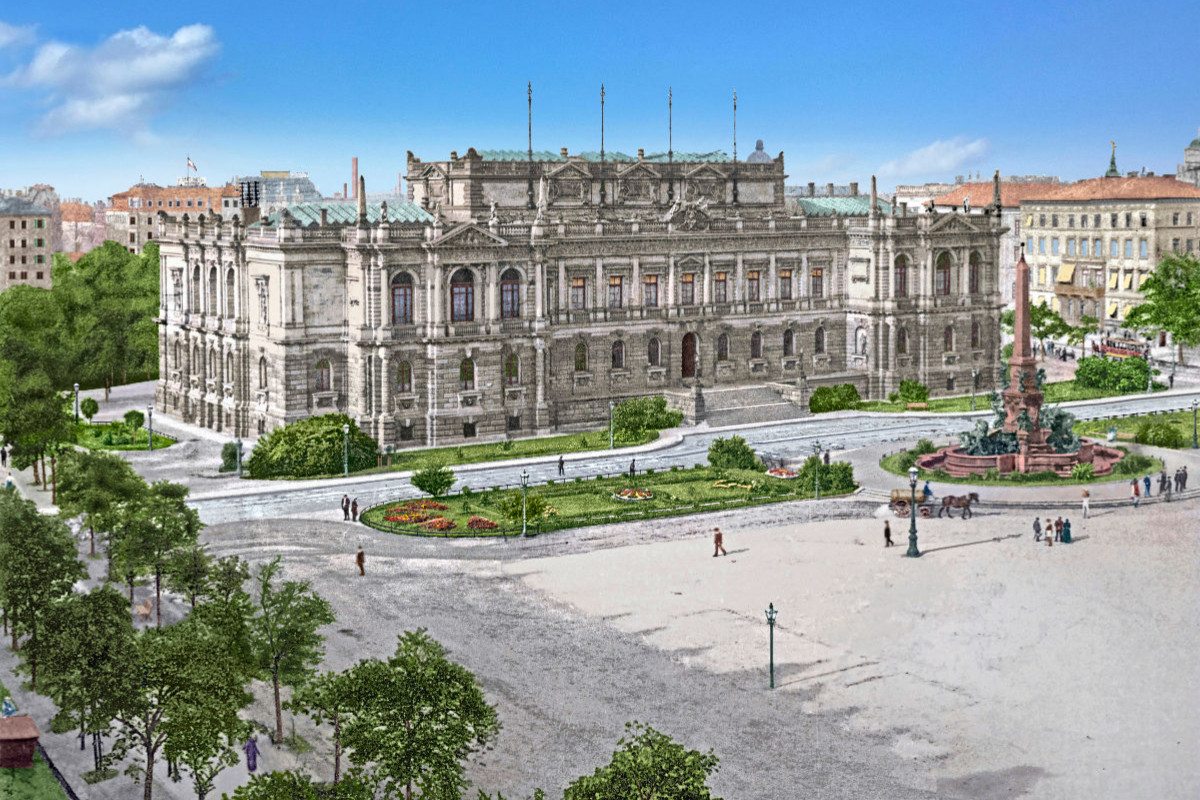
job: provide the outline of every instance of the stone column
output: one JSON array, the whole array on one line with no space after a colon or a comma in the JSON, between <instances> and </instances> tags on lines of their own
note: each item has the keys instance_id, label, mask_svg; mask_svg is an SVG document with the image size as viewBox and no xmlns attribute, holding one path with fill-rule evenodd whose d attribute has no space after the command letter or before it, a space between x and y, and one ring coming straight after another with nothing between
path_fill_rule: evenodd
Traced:
<instances>
[{"instance_id":1,"label":"stone column","mask_svg":"<svg viewBox=\"0 0 1200 800\"><path fill-rule=\"evenodd\" d=\"M392 401L392 391L395 384L395 378L392 374L389 367L389 354L386 346L379 349L380 357L380 402L381 406L376 416L377 422L377 440L382 447L385 443L386 433L386 420L391 414L393 406Z\"/></svg>"},{"instance_id":2,"label":"stone column","mask_svg":"<svg viewBox=\"0 0 1200 800\"><path fill-rule=\"evenodd\" d=\"M534 305L534 319L541 320L545 314L544 303L545 298L544 279L544 272L545 266L543 262L539 260L533 263L535 300Z\"/></svg>"},{"instance_id":3,"label":"stone column","mask_svg":"<svg viewBox=\"0 0 1200 800\"><path fill-rule=\"evenodd\" d=\"M640 261L637 257L632 257L632 285L629 292L629 306L634 307L641 306L643 301L641 288Z\"/></svg>"},{"instance_id":4,"label":"stone column","mask_svg":"<svg viewBox=\"0 0 1200 800\"><path fill-rule=\"evenodd\" d=\"M559 294L558 309L561 313L569 311L569 294L570 288L568 284L564 259L558 259L558 290Z\"/></svg>"},{"instance_id":5,"label":"stone column","mask_svg":"<svg viewBox=\"0 0 1200 800\"><path fill-rule=\"evenodd\" d=\"M774 301L778 298L776 253L773 250L769 255L769 265L766 292L763 296L774 306Z\"/></svg>"},{"instance_id":6,"label":"stone column","mask_svg":"<svg viewBox=\"0 0 1200 800\"><path fill-rule=\"evenodd\" d=\"M602 258L598 257L596 259L595 278L594 309L603 312L607 307L606 296L603 284L604 274Z\"/></svg>"},{"instance_id":7,"label":"stone column","mask_svg":"<svg viewBox=\"0 0 1200 800\"><path fill-rule=\"evenodd\" d=\"M668 255L668 262L667 288L666 307L673 308L676 302L676 270L675 259L673 255Z\"/></svg>"},{"instance_id":8,"label":"stone column","mask_svg":"<svg viewBox=\"0 0 1200 800\"><path fill-rule=\"evenodd\" d=\"M737 304L743 303L748 300L745 285L745 274L743 256L742 252L738 252L736 258L736 268L732 300L736 308Z\"/></svg>"},{"instance_id":9,"label":"stone column","mask_svg":"<svg viewBox=\"0 0 1200 800\"><path fill-rule=\"evenodd\" d=\"M498 305L498 296L499 270L497 262L490 262L487 266L485 271L486 301L486 320L490 322L499 318Z\"/></svg>"},{"instance_id":10,"label":"stone column","mask_svg":"<svg viewBox=\"0 0 1200 800\"><path fill-rule=\"evenodd\" d=\"M801 298L807 297L809 292L809 270L806 252L801 252L800 273L797 277L798 286L797 287L796 297Z\"/></svg>"},{"instance_id":11,"label":"stone column","mask_svg":"<svg viewBox=\"0 0 1200 800\"><path fill-rule=\"evenodd\" d=\"M704 255L704 270L702 292L702 302L705 307L711 304L711 288L713 279L712 274L710 255L706 252Z\"/></svg>"}]
</instances>

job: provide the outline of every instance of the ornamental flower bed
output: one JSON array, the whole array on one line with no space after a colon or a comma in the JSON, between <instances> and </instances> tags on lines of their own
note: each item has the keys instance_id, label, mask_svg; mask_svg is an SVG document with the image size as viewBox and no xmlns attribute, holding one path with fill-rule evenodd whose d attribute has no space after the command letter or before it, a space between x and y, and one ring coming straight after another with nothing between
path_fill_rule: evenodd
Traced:
<instances>
[{"instance_id":1,"label":"ornamental flower bed","mask_svg":"<svg viewBox=\"0 0 1200 800\"><path fill-rule=\"evenodd\" d=\"M638 488L625 488L613 494L613 497L620 500L634 502L647 500L653 497L653 493L646 489Z\"/></svg>"},{"instance_id":2,"label":"ornamental flower bed","mask_svg":"<svg viewBox=\"0 0 1200 800\"><path fill-rule=\"evenodd\" d=\"M434 500L424 499L405 502L400 508L412 510L427 510L444 511L449 507Z\"/></svg>"},{"instance_id":3,"label":"ornamental flower bed","mask_svg":"<svg viewBox=\"0 0 1200 800\"><path fill-rule=\"evenodd\" d=\"M443 511L448 510L448 506L432 500L412 500L388 509L384 516L385 521L398 524L420 524L436 518L438 515L426 512L433 511Z\"/></svg>"},{"instance_id":4,"label":"ornamental flower bed","mask_svg":"<svg viewBox=\"0 0 1200 800\"><path fill-rule=\"evenodd\" d=\"M401 512L385 515L384 519L389 522L401 524L419 524L431 519L431 515L423 512L417 512Z\"/></svg>"},{"instance_id":5,"label":"ornamental flower bed","mask_svg":"<svg viewBox=\"0 0 1200 800\"><path fill-rule=\"evenodd\" d=\"M457 527L456 523L452 520L440 517L436 517L423 523L421 527L427 530L436 531L446 531L451 530Z\"/></svg>"},{"instance_id":6,"label":"ornamental flower bed","mask_svg":"<svg viewBox=\"0 0 1200 800\"><path fill-rule=\"evenodd\" d=\"M480 516L471 516L467 524L467 527L474 530L491 530L499 528L498 524L491 520Z\"/></svg>"},{"instance_id":7,"label":"ornamental flower bed","mask_svg":"<svg viewBox=\"0 0 1200 800\"><path fill-rule=\"evenodd\" d=\"M713 488L740 488L749 491L753 488L753 484L742 484L726 479L716 480L712 485Z\"/></svg>"},{"instance_id":8,"label":"ornamental flower bed","mask_svg":"<svg viewBox=\"0 0 1200 800\"><path fill-rule=\"evenodd\" d=\"M798 477L798 472L792 470L781 468L774 468L767 471L767 475L777 478L784 479L793 479Z\"/></svg>"}]
</instances>

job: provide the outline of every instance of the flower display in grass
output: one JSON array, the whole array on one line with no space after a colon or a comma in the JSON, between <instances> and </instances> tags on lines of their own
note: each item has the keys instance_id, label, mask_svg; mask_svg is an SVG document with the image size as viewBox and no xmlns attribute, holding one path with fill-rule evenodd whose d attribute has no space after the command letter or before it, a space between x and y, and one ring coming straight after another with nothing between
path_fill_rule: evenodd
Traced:
<instances>
[{"instance_id":1,"label":"flower display in grass","mask_svg":"<svg viewBox=\"0 0 1200 800\"><path fill-rule=\"evenodd\" d=\"M614 498L626 501L634 502L647 500L653 498L653 493L647 489L630 487L631 488L625 488L613 494Z\"/></svg>"},{"instance_id":2,"label":"flower display in grass","mask_svg":"<svg viewBox=\"0 0 1200 800\"><path fill-rule=\"evenodd\" d=\"M767 475L777 478L784 479L795 479L798 475L797 471L781 468L774 468L767 471Z\"/></svg>"},{"instance_id":3,"label":"flower display in grass","mask_svg":"<svg viewBox=\"0 0 1200 800\"><path fill-rule=\"evenodd\" d=\"M743 484L727 479L721 479L716 481L712 485L713 488L740 488L748 491L753 488L753 484Z\"/></svg>"},{"instance_id":4,"label":"flower display in grass","mask_svg":"<svg viewBox=\"0 0 1200 800\"><path fill-rule=\"evenodd\" d=\"M497 523L489 519L475 515L468 519L467 527L474 530L493 530L499 527Z\"/></svg>"},{"instance_id":5,"label":"flower display in grass","mask_svg":"<svg viewBox=\"0 0 1200 800\"><path fill-rule=\"evenodd\" d=\"M456 528L457 524L452 520L441 517L435 517L423 523L421 527L427 530L438 531L447 531Z\"/></svg>"},{"instance_id":6,"label":"flower display in grass","mask_svg":"<svg viewBox=\"0 0 1200 800\"><path fill-rule=\"evenodd\" d=\"M402 524L417 524L422 523L430 519L432 515L418 511L404 511L386 515L384 518L387 522Z\"/></svg>"},{"instance_id":7,"label":"flower display in grass","mask_svg":"<svg viewBox=\"0 0 1200 800\"><path fill-rule=\"evenodd\" d=\"M388 508L384 515L384 520L391 523L402 524L422 524L439 516L428 512L449 510L447 506L436 501L430 500L413 500Z\"/></svg>"}]
</instances>

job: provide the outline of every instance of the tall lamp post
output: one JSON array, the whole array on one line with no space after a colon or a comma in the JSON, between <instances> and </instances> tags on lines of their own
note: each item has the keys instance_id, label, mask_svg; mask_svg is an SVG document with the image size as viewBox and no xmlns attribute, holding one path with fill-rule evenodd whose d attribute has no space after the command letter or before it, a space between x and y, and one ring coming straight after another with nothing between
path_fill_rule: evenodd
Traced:
<instances>
[{"instance_id":1,"label":"tall lamp post","mask_svg":"<svg viewBox=\"0 0 1200 800\"><path fill-rule=\"evenodd\" d=\"M975 402L975 396L977 389L979 370L978 368L972 368L971 372L972 378L971 409L973 413L976 409Z\"/></svg>"},{"instance_id":2,"label":"tall lamp post","mask_svg":"<svg viewBox=\"0 0 1200 800\"><path fill-rule=\"evenodd\" d=\"M350 428L348 424L344 424L342 428L344 436L344 475L348 477L348 440Z\"/></svg>"},{"instance_id":3,"label":"tall lamp post","mask_svg":"<svg viewBox=\"0 0 1200 800\"><path fill-rule=\"evenodd\" d=\"M815 499L819 499L819 473L821 465L821 461L820 454L821 446L819 441L814 441L813 445L815 462L814 477L814 483Z\"/></svg>"},{"instance_id":4,"label":"tall lamp post","mask_svg":"<svg viewBox=\"0 0 1200 800\"><path fill-rule=\"evenodd\" d=\"M1200 406L1200 402L1194 399L1192 402L1193 418L1193 449L1200 447L1197 440L1197 411Z\"/></svg>"},{"instance_id":5,"label":"tall lamp post","mask_svg":"<svg viewBox=\"0 0 1200 800\"><path fill-rule=\"evenodd\" d=\"M152 424L153 408L153 404L148 404L147 409L147 419L148 441L148 450L153 451L153 428Z\"/></svg>"},{"instance_id":6,"label":"tall lamp post","mask_svg":"<svg viewBox=\"0 0 1200 800\"><path fill-rule=\"evenodd\" d=\"M522 496L522 536L527 535L526 504L526 495L529 475L526 469L523 469L521 474Z\"/></svg>"},{"instance_id":7,"label":"tall lamp post","mask_svg":"<svg viewBox=\"0 0 1200 800\"><path fill-rule=\"evenodd\" d=\"M237 471L236 472L238 478L242 477L243 442L239 436L236 440L236 454L237 458L236 467Z\"/></svg>"},{"instance_id":8,"label":"tall lamp post","mask_svg":"<svg viewBox=\"0 0 1200 800\"><path fill-rule=\"evenodd\" d=\"M909 468L909 479L911 492L910 511L909 545L906 557L919 557L921 554L917 545L918 538L917 533L915 492L918 480L918 469L914 466Z\"/></svg>"},{"instance_id":9,"label":"tall lamp post","mask_svg":"<svg viewBox=\"0 0 1200 800\"><path fill-rule=\"evenodd\" d=\"M615 402L610 399L608 404L610 415L609 421L610 443L610 450L614 448L614 440L613 417L615 406Z\"/></svg>"},{"instance_id":10,"label":"tall lamp post","mask_svg":"<svg viewBox=\"0 0 1200 800\"><path fill-rule=\"evenodd\" d=\"M75 424L78 425L79 415L79 384L74 382L74 416Z\"/></svg>"},{"instance_id":11,"label":"tall lamp post","mask_svg":"<svg viewBox=\"0 0 1200 800\"><path fill-rule=\"evenodd\" d=\"M770 689L775 689L774 680L773 640L773 633L777 615L777 610L774 609L773 603L771 603L765 613L769 627L769 639L770 643L769 647L770 655L769 657L770 683Z\"/></svg>"}]
</instances>

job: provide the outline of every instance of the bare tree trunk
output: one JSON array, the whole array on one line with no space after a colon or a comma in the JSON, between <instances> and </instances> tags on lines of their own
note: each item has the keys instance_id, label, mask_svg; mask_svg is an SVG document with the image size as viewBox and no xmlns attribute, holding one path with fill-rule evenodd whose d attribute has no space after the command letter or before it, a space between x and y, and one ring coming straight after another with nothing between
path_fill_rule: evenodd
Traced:
<instances>
[{"instance_id":1,"label":"bare tree trunk","mask_svg":"<svg viewBox=\"0 0 1200 800\"><path fill-rule=\"evenodd\" d=\"M32 464L33 468L33 482L35 486L41 485L39 474L37 457L35 457Z\"/></svg>"},{"instance_id":2,"label":"bare tree trunk","mask_svg":"<svg viewBox=\"0 0 1200 800\"><path fill-rule=\"evenodd\" d=\"M52 452L51 459L51 474L52 496L52 505L56 504L56 460L54 455Z\"/></svg>"},{"instance_id":3,"label":"bare tree trunk","mask_svg":"<svg viewBox=\"0 0 1200 800\"><path fill-rule=\"evenodd\" d=\"M341 752L340 729L340 715L334 716L334 745L335 767L333 784L336 788L340 779L340 758Z\"/></svg>"},{"instance_id":4,"label":"bare tree trunk","mask_svg":"<svg viewBox=\"0 0 1200 800\"><path fill-rule=\"evenodd\" d=\"M161 628L161 570L157 566L155 572L156 594L156 627Z\"/></svg>"},{"instance_id":5,"label":"bare tree trunk","mask_svg":"<svg viewBox=\"0 0 1200 800\"><path fill-rule=\"evenodd\" d=\"M152 800L153 773L154 761L153 752L147 747L147 752L146 769L144 777L144 785L143 800Z\"/></svg>"},{"instance_id":6,"label":"bare tree trunk","mask_svg":"<svg viewBox=\"0 0 1200 800\"><path fill-rule=\"evenodd\" d=\"M109 402L110 396L111 376L111 372L109 376L105 376L104 380L105 398L105 403Z\"/></svg>"},{"instance_id":7,"label":"bare tree trunk","mask_svg":"<svg viewBox=\"0 0 1200 800\"><path fill-rule=\"evenodd\" d=\"M89 525L90 543L90 550L89 554L93 556L95 555L94 526Z\"/></svg>"},{"instance_id":8,"label":"bare tree trunk","mask_svg":"<svg viewBox=\"0 0 1200 800\"><path fill-rule=\"evenodd\" d=\"M279 744L283 739L281 699L280 694L280 684L278 674L278 665L273 666L272 675L276 721L276 734L275 743Z\"/></svg>"},{"instance_id":9,"label":"bare tree trunk","mask_svg":"<svg viewBox=\"0 0 1200 800\"><path fill-rule=\"evenodd\" d=\"M130 602L132 607L134 600L134 576L131 572L128 576L129 596Z\"/></svg>"}]
</instances>

